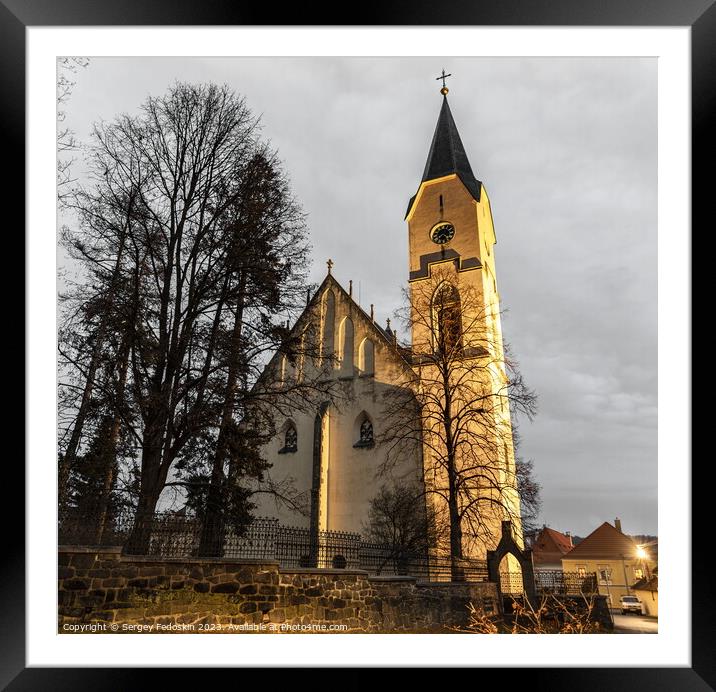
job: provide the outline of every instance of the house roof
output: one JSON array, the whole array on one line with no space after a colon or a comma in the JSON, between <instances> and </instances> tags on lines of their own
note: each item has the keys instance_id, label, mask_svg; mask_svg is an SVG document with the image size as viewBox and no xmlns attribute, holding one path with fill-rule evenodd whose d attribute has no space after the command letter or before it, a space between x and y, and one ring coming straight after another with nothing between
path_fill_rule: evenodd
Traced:
<instances>
[{"instance_id":1,"label":"house roof","mask_svg":"<svg viewBox=\"0 0 716 692\"><path fill-rule=\"evenodd\" d=\"M429 151L421 182L439 178L452 174L456 174L476 201L480 200L482 184L474 175L451 112L446 95L442 97L443 101ZM410 200L405 217L409 216L415 197Z\"/></svg>"},{"instance_id":2,"label":"house roof","mask_svg":"<svg viewBox=\"0 0 716 692\"><path fill-rule=\"evenodd\" d=\"M570 537L545 525L536 538L532 546L533 557L535 564L542 564L555 562L559 562L564 554L572 550L573 546Z\"/></svg>"},{"instance_id":3,"label":"house roof","mask_svg":"<svg viewBox=\"0 0 716 692\"><path fill-rule=\"evenodd\" d=\"M618 559L622 557L634 557L636 552L636 544L631 537L624 534L608 522L605 522L585 538L569 552L563 555L563 559Z\"/></svg>"}]
</instances>

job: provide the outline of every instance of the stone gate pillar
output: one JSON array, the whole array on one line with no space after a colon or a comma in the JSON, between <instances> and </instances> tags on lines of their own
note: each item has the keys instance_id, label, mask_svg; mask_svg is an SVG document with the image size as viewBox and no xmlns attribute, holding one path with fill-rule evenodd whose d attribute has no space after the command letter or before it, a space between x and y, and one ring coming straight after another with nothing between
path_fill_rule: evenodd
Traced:
<instances>
[{"instance_id":1,"label":"stone gate pillar","mask_svg":"<svg viewBox=\"0 0 716 692\"><path fill-rule=\"evenodd\" d=\"M502 534L501 539L496 549L487 552L488 580L499 584L500 579L499 572L499 567L502 560L507 554L512 554L518 561L522 570L523 590L528 601L533 605L537 603L534 569L531 549L522 550L514 540L511 521L502 521Z\"/></svg>"}]
</instances>

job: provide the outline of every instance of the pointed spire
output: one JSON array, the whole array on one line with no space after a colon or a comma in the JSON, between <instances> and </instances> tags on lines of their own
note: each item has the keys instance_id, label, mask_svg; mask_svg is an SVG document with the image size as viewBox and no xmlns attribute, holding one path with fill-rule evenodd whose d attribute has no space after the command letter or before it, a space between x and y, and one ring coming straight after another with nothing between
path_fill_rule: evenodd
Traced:
<instances>
[{"instance_id":1,"label":"pointed spire","mask_svg":"<svg viewBox=\"0 0 716 692\"><path fill-rule=\"evenodd\" d=\"M447 94L443 93L442 104L422 177L421 183L456 173L474 199L480 201L481 182L477 180L473 172L450 109L447 98ZM415 197L410 200L406 216L410 213Z\"/></svg>"},{"instance_id":2,"label":"pointed spire","mask_svg":"<svg viewBox=\"0 0 716 692\"><path fill-rule=\"evenodd\" d=\"M422 182L454 173L458 174L475 198L479 199L479 184L474 175L451 112L446 95L445 94L423 174Z\"/></svg>"}]
</instances>

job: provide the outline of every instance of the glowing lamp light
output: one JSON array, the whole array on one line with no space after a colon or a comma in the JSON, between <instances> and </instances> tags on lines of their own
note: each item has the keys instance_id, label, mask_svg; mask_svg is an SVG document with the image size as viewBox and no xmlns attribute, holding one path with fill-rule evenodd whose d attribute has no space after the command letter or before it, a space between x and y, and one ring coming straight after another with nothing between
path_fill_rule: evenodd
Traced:
<instances>
[{"instance_id":1,"label":"glowing lamp light","mask_svg":"<svg viewBox=\"0 0 716 692\"><path fill-rule=\"evenodd\" d=\"M638 559L642 559L640 560L646 559L647 555L647 554L645 550L642 546L638 546L636 551L636 555Z\"/></svg>"}]
</instances>

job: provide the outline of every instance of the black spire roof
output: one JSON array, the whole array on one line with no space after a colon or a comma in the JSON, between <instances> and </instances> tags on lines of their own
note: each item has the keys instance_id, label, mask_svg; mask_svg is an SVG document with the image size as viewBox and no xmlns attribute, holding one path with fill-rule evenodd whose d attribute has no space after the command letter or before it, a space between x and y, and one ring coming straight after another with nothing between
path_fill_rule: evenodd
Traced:
<instances>
[{"instance_id":1,"label":"black spire roof","mask_svg":"<svg viewBox=\"0 0 716 692\"><path fill-rule=\"evenodd\" d=\"M431 180L456 173L476 201L480 201L481 182L475 178L461 140L446 97L444 95L442 105L428 155L421 182ZM410 212L415 196L409 202L406 218Z\"/></svg>"}]
</instances>

